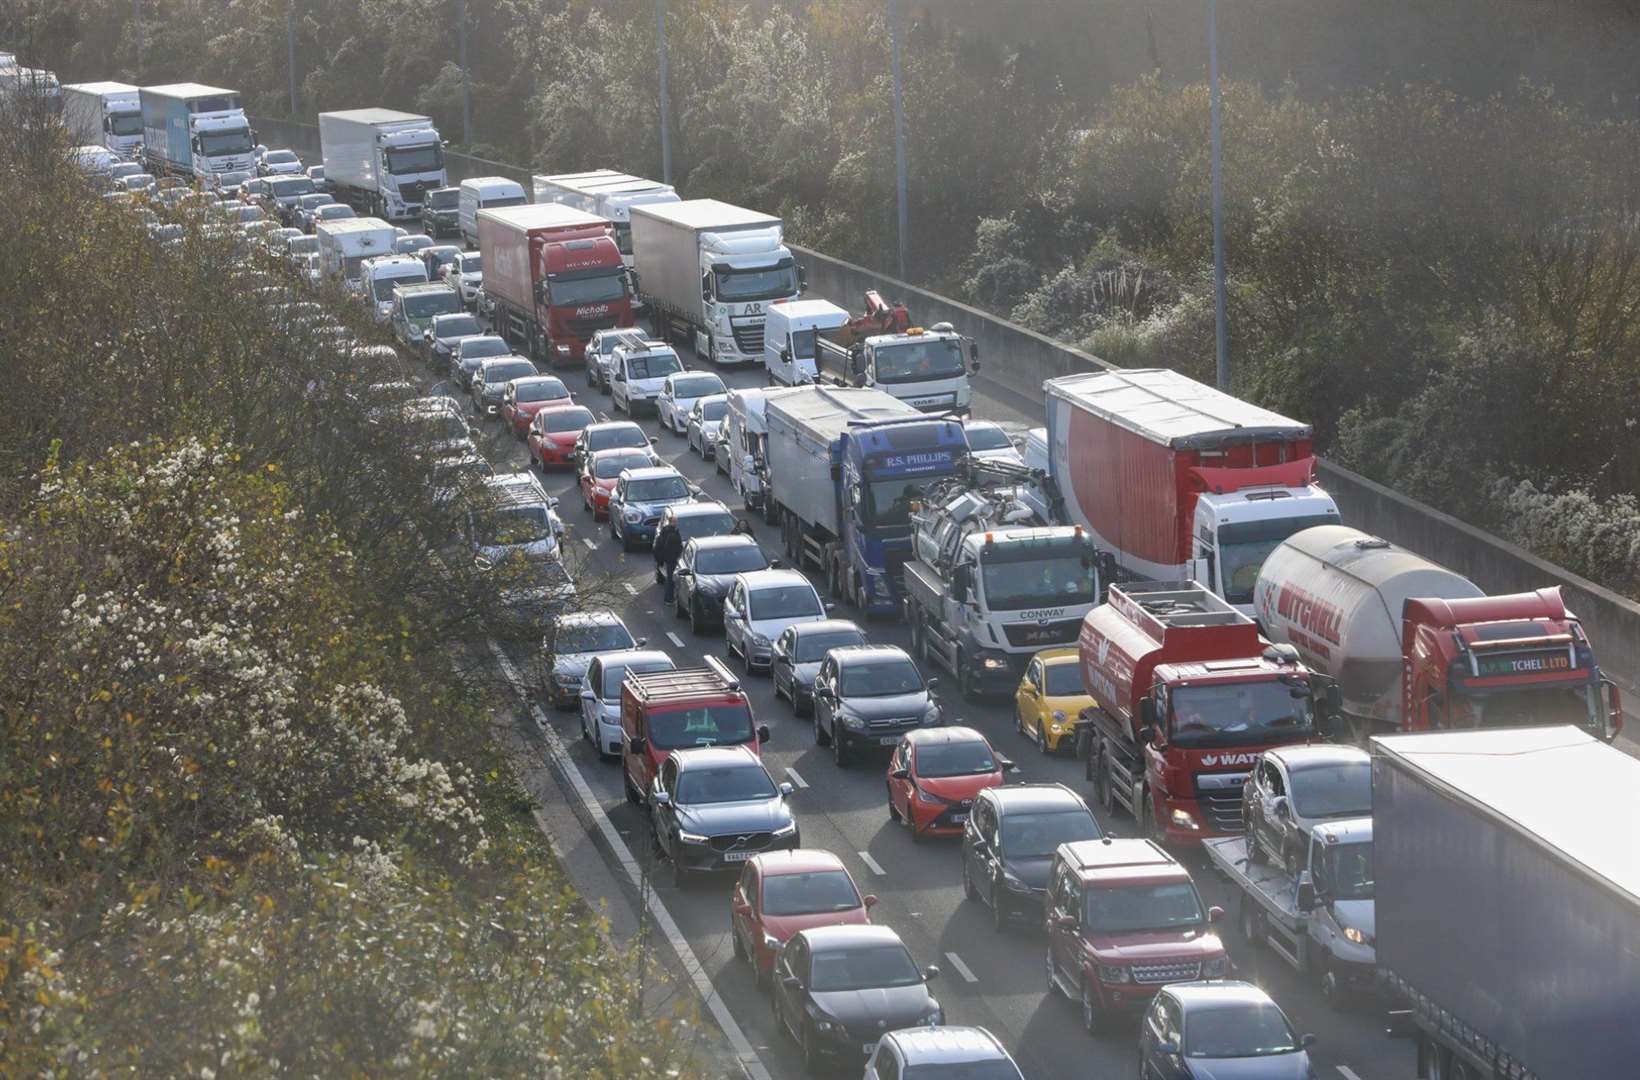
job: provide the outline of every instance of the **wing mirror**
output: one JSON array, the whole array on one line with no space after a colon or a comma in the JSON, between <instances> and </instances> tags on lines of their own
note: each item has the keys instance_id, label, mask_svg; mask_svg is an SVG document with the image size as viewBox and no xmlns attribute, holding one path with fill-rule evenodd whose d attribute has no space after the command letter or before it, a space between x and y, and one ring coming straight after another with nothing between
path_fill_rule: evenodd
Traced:
<instances>
[{"instance_id":1,"label":"wing mirror","mask_svg":"<svg viewBox=\"0 0 1640 1080\"><path fill-rule=\"evenodd\" d=\"M893 779L905 781L910 779L910 773L908 769L902 767L891 771L890 775Z\"/></svg>"},{"instance_id":2,"label":"wing mirror","mask_svg":"<svg viewBox=\"0 0 1640 1080\"><path fill-rule=\"evenodd\" d=\"M647 642L647 637L640 637L636 639L636 643L638 647L642 647L646 646Z\"/></svg>"},{"instance_id":3,"label":"wing mirror","mask_svg":"<svg viewBox=\"0 0 1640 1080\"><path fill-rule=\"evenodd\" d=\"M597 697L592 690L588 689L580 690L579 698L583 701L588 701L595 702Z\"/></svg>"},{"instance_id":4,"label":"wing mirror","mask_svg":"<svg viewBox=\"0 0 1640 1080\"><path fill-rule=\"evenodd\" d=\"M791 796L795 790L794 785L788 782L783 782L777 786L782 798L787 798Z\"/></svg>"},{"instance_id":5,"label":"wing mirror","mask_svg":"<svg viewBox=\"0 0 1640 1080\"><path fill-rule=\"evenodd\" d=\"M1296 906L1300 912L1308 913L1314 910L1317 900L1315 887L1309 873L1305 872L1300 875L1296 893Z\"/></svg>"},{"instance_id":6,"label":"wing mirror","mask_svg":"<svg viewBox=\"0 0 1640 1080\"><path fill-rule=\"evenodd\" d=\"M925 981L932 981L940 976L941 970L938 965L931 965L926 966L923 973Z\"/></svg>"},{"instance_id":7,"label":"wing mirror","mask_svg":"<svg viewBox=\"0 0 1640 1080\"><path fill-rule=\"evenodd\" d=\"M634 736L628 739L628 745L632 753L641 754L647 750L647 739L643 736Z\"/></svg>"},{"instance_id":8,"label":"wing mirror","mask_svg":"<svg viewBox=\"0 0 1640 1080\"><path fill-rule=\"evenodd\" d=\"M927 679L925 684L927 689L931 691L938 688L940 681L939 677L935 676Z\"/></svg>"},{"instance_id":9,"label":"wing mirror","mask_svg":"<svg viewBox=\"0 0 1640 1080\"><path fill-rule=\"evenodd\" d=\"M867 894L862 899L863 907L870 908L877 904L879 898L874 894Z\"/></svg>"},{"instance_id":10,"label":"wing mirror","mask_svg":"<svg viewBox=\"0 0 1640 1080\"><path fill-rule=\"evenodd\" d=\"M1072 931L1076 929L1078 925L1078 921L1076 916L1068 914L1062 914L1055 917L1053 921L1056 928L1063 931Z\"/></svg>"},{"instance_id":11,"label":"wing mirror","mask_svg":"<svg viewBox=\"0 0 1640 1080\"><path fill-rule=\"evenodd\" d=\"M671 800L669 794L663 790L658 789L652 792L651 799L655 805L663 807L671 805Z\"/></svg>"},{"instance_id":12,"label":"wing mirror","mask_svg":"<svg viewBox=\"0 0 1640 1080\"><path fill-rule=\"evenodd\" d=\"M769 727L765 724L759 726L756 732L760 744L766 744L772 740L772 733Z\"/></svg>"},{"instance_id":13,"label":"wing mirror","mask_svg":"<svg viewBox=\"0 0 1640 1080\"><path fill-rule=\"evenodd\" d=\"M1003 772L1012 773L1019 771L1019 766L1012 760L999 755L997 759L999 767Z\"/></svg>"},{"instance_id":14,"label":"wing mirror","mask_svg":"<svg viewBox=\"0 0 1640 1080\"><path fill-rule=\"evenodd\" d=\"M1224 908L1217 906L1211 906L1207 912L1207 917L1209 924L1216 924L1223 918L1224 912Z\"/></svg>"}]
</instances>

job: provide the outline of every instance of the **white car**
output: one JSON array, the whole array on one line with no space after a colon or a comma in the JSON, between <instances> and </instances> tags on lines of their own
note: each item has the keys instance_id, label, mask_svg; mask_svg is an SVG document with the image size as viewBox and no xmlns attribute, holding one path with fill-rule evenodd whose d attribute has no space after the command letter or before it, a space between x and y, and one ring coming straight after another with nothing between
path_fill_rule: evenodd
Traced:
<instances>
[{"instance_id":1,"label":"white car","mask_svg":"<svg viewBox=\"0 0 1640 1080\"><path fill-rule=\"evenodd\" d=\"M726 394L718 394L696 399L686 422L685 436L689 448L697 452L706 460L712 460L715 455L719 430L728 409L728 399Z\"/></svg>"},{"instance_id":2,"label":"white car","mask_svg":"<svg viewBox=\"0 0 1640 1080\"><path fill-rule=\"evenodd\" d=\"M970 457L976 460L999 461L1024 467L1024 460L1014 439L1004 427L992 421L971 420L964 422L964 431L968 442Z\"/></svg>"},{"instance_id":3,"label":"white car","mask_svg":"<svg viewBox=\"0 0 1640 1080\"><path fill-rule=\"evenodd\" d=\"M602 387L605 393L610 393L613 355L616 346L623 343L640 347L645 339L643 331L635 327L608 328L595 331L590 340L584 354L587 380L590 386Z\"/></svg>"},{"instance_id":4,"label":"white car","mask_svg":"<svg viewBox=\"0 0 1640 1080\"><path fill-rule=\"evenodd\" d=\"M483 281L481 255L477 252L462 252L440 268L440 275L446 283L457 289L463 305L470 310L475 309Z\"/></svg>"},{"instance_id":5,"label":"white car","mask_svg":"<svg viewBox=\"0 0 1640 1080\"><path fill-rule=\"evenodd\" d=\"M619 756L622 747L621 708L621 686L627 672L634 671L641 673L674 670L677 666L665 652L652 650L629 650L602 654L593 657L579 688L581 734L584 739L594 745L601 760Z\"/></svg>"},{"instance_id":6,"label":"white car","mask_svg":"<svg viewBox=\"0 0 1640 1080\"><path fill-rule=\"evenodd\" d=\"M648 341L639 346L623 343L616 345L612 359L612 382L611 386L612 408L634 416L638 410L653 410L668 377L683 371L683 366L675 350L660 342Z\"/></svg>"},{"instance_id":7,"label":"white car","mask_svg":"<svg viewBox=\"0 0 1640 1080\"><path fill-rule=\"evenodd\" d=\"M737 654L748 674L755 669L768 670L772 659L773 642L789 626L827 619L827 608L818 593L803 574L790 569L772 569L738 575L724 602L724 630L726 651L732 660Z\"/></svg>"},{"instance_id":8,"label":"white car","mask_svg":"<svg viewBox=\"0 0 1640 1080\"><path fill-rule=\"evenodd\" d=\"M597 655L640 648L647 642L641 638L635 639L619 615L608 609L566 614L558 619L543 644L549 667L546 678L546 694L554 705L561 708L574 707L579 701L579 692L588 669Z\"/></svg>"},{"instance_id":9,"label":"white car","mask_svg":"<svg viewBox=\"0 0 1640 1080\"><path fill-rule=\"evenodd\" d=\"M710 372L681 372L667 378L656 401L657 414L662 427L679 435L686 435L688 419L695 402L701 398L726 394L726 388L720 376Z\"/></svg>"},{"instance_id":10,"label":"white car","mask_svg":"<svg viewBox=\"0 0 1640 1080\"><path fill-rule=\"evenodd\" d=\"M258 174L265 177L275 175L304 175L304 167L300 159L293 151L286 149L271 149L262 154L257 162Z\"/></svg>"}]
</instances>

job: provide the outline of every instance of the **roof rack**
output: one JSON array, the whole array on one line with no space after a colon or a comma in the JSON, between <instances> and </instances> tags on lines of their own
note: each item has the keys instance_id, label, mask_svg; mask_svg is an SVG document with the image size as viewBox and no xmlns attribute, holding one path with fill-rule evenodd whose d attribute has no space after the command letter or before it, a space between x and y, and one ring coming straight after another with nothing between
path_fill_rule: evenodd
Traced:
<instances>
[{"instance_id":1,"label":"roof rack","mask_svg":"<svg viewBox=\"0 0 1640 1080\"><path fill-rule=\"evenodd\" d=\"M641 673L628 671L624 682L631 686L635 697L645 702L659 702L697 697L703 693L729 693L741 691L741 683L716 656L705 655L705 667L675 669L667 671Z\"/></svg>"}]
</instances>

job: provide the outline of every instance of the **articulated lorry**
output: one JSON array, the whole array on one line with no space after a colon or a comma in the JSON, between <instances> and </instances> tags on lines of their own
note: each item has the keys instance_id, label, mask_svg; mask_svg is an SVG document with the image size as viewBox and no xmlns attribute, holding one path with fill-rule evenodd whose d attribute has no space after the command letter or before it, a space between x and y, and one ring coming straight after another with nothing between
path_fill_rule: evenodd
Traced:
<instances>
[{"instance_id":1,"label":"articulated lorry","mask_svg":"<svg viewBox=\"0 0 1640 1080\"><path fill-rule=\"evenodd\" d=\"M531 178L535 203L560 203L601 217L610 223L614 231L614 239L626 265L630 266L634 263L630 221L631 209L635 206L681 201L675 190L669 185L609 170L598 170L594 172L545 176L538 175Z\"/></svg>"},{"instance_id":2,"label":"articulated lorry","mask_svg":"<svg viewBox=\"0 0 1640 1080\"><path fill-rule=\"evenodd\" d=\"M786 550L798 568L808 563L825 573L829 595L845 597L868 614L898 614L902 609L900 571L911 556L910 511L933 483L954 475L967 448L960 422L923 416L891 396L873 390L808 386L764 392L766 514L780 525Z\"/></svg>"},{"instance_id":3,"label":"articulated lorry","mask_svg":"<svg viewBox=\"0 0 1640 1080\"><path fill-rule=\"evenodd\" d=\"M1283 539L1302 529L1340 521L1337 505L1314 481L1315 466L1309 426L1246 403L1166 369L1103 370L1044 382L1050 465L1068 522L1088 527L1100 549L1112 551L1123 574L1135 579L1198 581L1243 611L1251 614L1254 584L1262 561Z\"/></svg>"},{"instance_id":4,"label":"articulated lorry","mask_svg":"<svg viewBox=\"0 0 1640 1080\"><path fill-rule=\"evenodd\" d=\"M1263 750L1315 738L1316 690L1309 672L1291 651L1263 640L1254 621L1198 582L1135 582L1109 586L1107 602L1089 612L1082 623L1079 646L1084 687L1095 702L1078 721L1078 746L1097 797L1109 813L1123 808L1134 816L1144 836L1172 843L1195 843L1212 836L1239 835L1243 832L1241 788Z\"/></svg>"},{"instance_id":5,"label":"articulated lorry","mask_svg":"<svg viewBox=\"0 0 1640 1080\"><path fill-rule=\"evenodd\" d=\"M765 314L771 303L797 298L803 287L803 274L782 238L782 219L713 200L689 200L630 207L636 287L651 310L655 331L668 342L688 344L699 357L723 364L758 363L763 359Z\"/></svg>"},{"instance_id":6,"label":"articulated lorry","mask_svg":"<svg viewBox=\"0 0 1640 1080\"><path fill-rule=\"evenodd\" d=\"M1418 1031L1417 1076L1431 1080L1579 1080L1635 1076L1640 1058L1640 1028L1633 1015L1640 987L1640 870L1633 838L1640 834L1640 762L1569 726L1385 736L1372 739L1378 976Z\"/></svg>"},{"instance_id":7,"label":"articulated lorry","mask_svg":"<svg viewBox=\"0 0 1640 1080\"><path fill-rule=\"evenodd\" d=\"M336 198L363 213L391 220L409 219L420 214L428 191L447 186L448 180L443 158L443 141L430 118L383 108L366 108L318 114L324 176Z\"/></svg>"},{"instance_id":8,"label":"articulated lorry","mask_svg":"<svg viewBox=\"0 0 1640 1080\"><path fill-rule=\"evenodd\" d=\"M1021 498L1016 467L972 460L962 474L932 486L911 516L913 558L904 566L905 615L910 628L913 654L946 668L969 700L984 694L1013 693L1028 662L1041 649L1075 643L1085 615L1100 600L1100 559L1089 536L1078 526L1043 526Z\"/></svg>"},{"instance_id":9,"label":"articulated lorry","mask_svg":"<svg viewBox=\"0 0 1640 1080\"><path fill-rule=\"evenodd\" d=\"M634 326L628 276L605 220L565 205L548 203L479 210L477 216L479 247L484 268L484 290L494 307L493 325L512 345L533 360L555 366L582 364L588 340L600 329Z\"/></svg>"},{"instance_id":10,"label":"articulated lorry","mask_svg":"<svg viewBox=\"0 0 1640 1080\"><path fill-rule=\"evenodd\" d=\"M1489 597L1468 579L1381 539L1336 524L1308 529L1287 538L1265 560L1255 586L1254 607L1262 628L1273 641L1290 644L1310 667L1338 681L1343 715L1357 740L1394 731L1568 723L1609 741L1621 727L1621 701L1616 687L1602 674L1581 623L1565 606L1558 588Z\"/></svg>"},{"instance_id":11,"label":"articulated lorry","mask_svg":"<svg viewBox=\"0 0 1640 1080\"><path fill-rule=\"evenodd\" d=\"M248 123L237 91L187 83L139 88L143 128L142 159L148 171L154 175L173 174L212 183L227 173L254 176L256 135Z\"/></svg>"},{"instance_id":12,"label":"articulated lorry","mask_svg":"<svg viewBox=\"0 0 1640 1080\"><path fill-rule=\"evenodd\" d=\"M971 376L979 371L977 344L954 331L949 324L941 323L930 329L911 327L902 332L867 336L857 345L846 349L822 338L818 344L818 365L842 385L875 388L899 398L920 411L966 415L971 411Z\"/></svg>"},{"instance_id":13,"label":"articulated lorry","mask_svg":"<svg viewBox=\"0 0 1640 1080\"><path fill-rule=\"evenodd\" d=\"M77 142L86 145L102 145L127 160L134 160L140 152L143 141L143 123L139 87L119 82L104 81L63 85L63 120Z\"/></svg>"}]
</instances>

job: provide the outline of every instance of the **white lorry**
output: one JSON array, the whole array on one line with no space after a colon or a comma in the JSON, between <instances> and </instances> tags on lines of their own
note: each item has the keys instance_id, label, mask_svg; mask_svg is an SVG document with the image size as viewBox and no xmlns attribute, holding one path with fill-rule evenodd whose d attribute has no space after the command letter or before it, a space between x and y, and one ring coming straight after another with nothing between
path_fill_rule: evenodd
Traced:
<instances>
[{"instance_id":1,"label":"white lorry","mask_svg":"<svg viewBox=\"0 0 1640 1080\"><path fill-rule=\"evenodd\" d=\"M673 187L646 179L608 170L597 170L587 173L533 176L532 181L534 202L559 202L599 216L612 223L616 244L628 268L634 263L630 219L633 206L681 201Z\"/></svg>"},{"instance_id":2,"label":"white lorry","mask_svg":"<svg viewBox=\"0 0 1640 1080\"><path fill-rule=\"evenodd\" d=\"M843 327L850 319L847 311L826 300L797 300L770 305L767 312L764 333L764 362L770 384L793 386L816 382L818 375L818 342L821 334Z\"/></svg>"},{"instance_id":3,"label":"white lorry","mask_svg":"<svg viewBox=\"0 0 1640 1080\"><path fill-rule=\"evenodd\" d=\"M748 509L763 509L766 521L772 522L772 507L765 505L763 484L767 429L764 407L764 391L755 388L729 390L727 412L719 430L714 455L717 470L727 476L731 485Z\"/></svg>"},{"instance_id":4,"label":"white lorry","mask_svg":"<svg viewBox=\"0 0 1640 1080\"><path fill-rule=\"evenodd\" d=\"M639 291L650 307L655 331L668 341L691 344L697 356L723 364L757 363L762 361L765 315L770 303L796 299L803 287L803 273L782 239L782 219L709 199L632 206L631 216L633 256Z\"/></svg>"},{"instance_id":5,"label":"white lorry","mask_svg":"<svg viewBox=\"0 0 1640 1080\"><path fill-rule=\"evenodd\" d=\"M427 192L447 185L442 138L428 117L382 108L364 108L319 114L320 142L326 181L335 197L363 213L391 220L406 219L420 215Z\"/></svg>"},{"instance_id":6,"label":"white lorry","mask_svg":"<svg viewBox=\"0 0 1640 1080\"><path fill-rule=\"evenodd\" d=\"M922 412L967 415L971 412L971 377L979 371L977 344L954 331L949 324L940 323L929 329L913 327L902 333L871 335L848 350L824 339L818 343L820 368L829 368L833 380L843 385L874 388L891 394Z\"/></svg>"},{"instance_id":7,"label":"white lorry","mask_svg":"<svg viewBox=\"0 0 1640 1080\"><path fill-rule=\"evenodd\" d=\"M488 176L463 180L459 185L458 206L458 225L463 240L470 249L479 246L478 212L485 209L497 209L528 204L528 198L521 185L505 177Z\"/></svg>"},{"instance_id":8,"label":"white lorry","mask_svg":"<svg viewBox=\"0 0 1640 1080\"><path fill-rule=\"evenodd\" d=\"M102 145L127 160L135 159L143 144L143 125L139 88L134 85L109 81L63 85L63 120L73 137L82 144Z\"/></svg>"},{"instance_id":9,"label":"white lorry","mask_svg":"<svg viewBox=\"0 0 1640 1080\"><path fill-rule=\"evenodd\" d=\"M1109 557L1101 558L1086 531L1073 526L1042 526L1023 495L1024 470L1012 465L971 461L962 473L929 490L911 517L912 557L903 568L905 615L910 628L913 656L939 664L952 674L965 697L1012 693L1031 658L1042 649L1075 644L1085 615L1100 601L1102 579L1112 569Z\"/></svg>"},{"instance_id":10,"label":"white lorry","mask_svg":"<svg viewBox=\"0 0 1640 1080\"><path fill-rule=\"evenodd\" d=\"M1323 821L1312 829L1305 867L1296 876L1279 864L1249 860L1247 839L1239 835L1202 841L1209 862L1239 890L1239 927L1249 945L1264 944L1300 973L1318 975L1325 1000L1337 1006L1346 990L1368 990L1373 984L1376 961L1374 880L1372 866L1373 818L1363 817Z\"/></svg>"},{"instance_id":11,"label":"white lorry","mask_svg":"<svg viewBox=\"0 0 1640 1080\"><path fill-rule=\"evenodd\" d=\"M189 83L139 88L143 127L142 159L149 173L156 175L174 174L213 182L230 174L246 177L254 175L256 137L245 115L237 91Z\"/></svg>"},{"instance_id":12,"label":"white lorry","mask_svg":"<svg viewBox=\"0 0 1640 1080\"><path fill-rule=\"evenodd\" d=\"M357 280L362 261L390 253L396 234L395 227L379 218L356 217L320 223L315 227L318 243L321 274L346 282Z\"/></svg>"}]
</instances>

